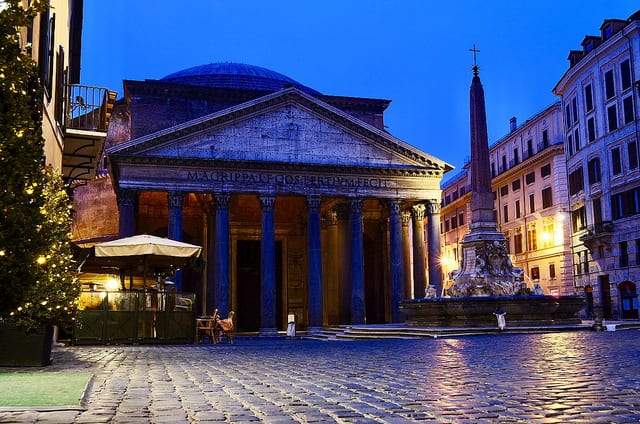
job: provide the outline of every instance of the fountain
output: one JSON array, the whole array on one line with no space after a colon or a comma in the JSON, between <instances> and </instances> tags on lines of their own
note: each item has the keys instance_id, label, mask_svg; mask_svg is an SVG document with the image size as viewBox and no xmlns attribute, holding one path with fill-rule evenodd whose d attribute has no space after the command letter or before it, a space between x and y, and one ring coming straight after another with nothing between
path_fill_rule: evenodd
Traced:
<instances>
[{"instance_id":1,"label":"fountain","mask_svg":"<svg viewBox=\"0 0 640 424\"><path fill-rule=\"evenodd\" d=\"M399 307L406 316L406 324L410 326L433 327L475 327L496 326L496 316L506 313L507 325L513 327L579 324L581 320L577 318L577 312L584 308L584 298L577 296L548 296L532 293L523 280L524 271L513 265L508 255L507 242L503 233L498 231L493 210L493 197L489 164L489 155L484 92L479 78L474 46L473 78L470 93L471 153L471 216L470 231L462 240L462 267L450 274L452 285L446 291L446 296L437 297L434 288L427 289L426 298L402 300Z\"/></svg>"}]
</instances>

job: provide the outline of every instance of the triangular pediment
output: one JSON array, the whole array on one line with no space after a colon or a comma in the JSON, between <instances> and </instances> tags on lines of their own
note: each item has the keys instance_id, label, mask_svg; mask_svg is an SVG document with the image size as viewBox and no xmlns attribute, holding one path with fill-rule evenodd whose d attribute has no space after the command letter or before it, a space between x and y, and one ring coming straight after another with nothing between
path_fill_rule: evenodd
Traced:
<instances>
[{"instance_id":1,"label":"triangular pediment","mask_svg":"<svg viewBox=\"0 0 640 424\"><path fill-rule=\"evenodd\" d=\"M393 168L421 168L447 170L449 165L352 116L294 88L291 88L136 139L118 145L108 149L108 154L135 157L158 157L182 159L236 161L255 161L275 163Z\"/></svg>"}]
</instances>

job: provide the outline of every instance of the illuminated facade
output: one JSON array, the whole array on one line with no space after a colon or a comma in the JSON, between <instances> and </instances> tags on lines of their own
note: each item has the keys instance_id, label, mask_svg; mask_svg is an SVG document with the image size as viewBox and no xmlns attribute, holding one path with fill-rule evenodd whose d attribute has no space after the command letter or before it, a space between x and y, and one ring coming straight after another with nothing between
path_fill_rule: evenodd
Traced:
<instances>
[{"instance_id":1,"label":"illuminated facade","mask_svg":"<svg viewBox=\"0 0 640 424\"><path fill-rule=\"evenodd\" d=\"M91 179L95 177L98 163L105 141L110 114L117 94L104 88L80 85L80 69L83 5L83 0L51 0L49 8L34 19L32 28L23 29L21 35L24 47L31 49L33 59L38 64L40 80L44 89L43 114L43 136L45 140L43 159L44 163L60 171L68 182ZM25 6L30 3L24 0Z\"/></svg>"},{"instance_id":2,"label":"illuminated facade","mask_svg":"<svg viewBox=\"0 0 640 424\"><path fill-rule=\"evenodd\" d=\"M517 127L516 118L511 118L511 132L490 146L489 158L494 198L494 211L499 230L504 232L513 264L525 270L525 280L532 289L537 283L545 294L565 295L574 293L571 269L571 241L567 210L567 186L560 103L555 103ZM445 274L458 268L461 254L460 243L469 230L470 212L470 174L468 166L460 173L443 184L441 219L442 247L442 266Z\"/></svg>"},{"instance_id":3,"label":"illuminated facade","mask_svg":"<svg viewBox=\"0 0 640 424\"><path fill-rule=\"evenodd\" d=\"M562 99L566 156L574 253L573 260L576 285L582 291L593 290L594 304L601 307L605 318L638 319L638 292L640 281L640 170L639 143L640 120L638 112L638 81L640 77L640 10L626 20L606 19L601 26L599 35L584 37L581 50L572 50L569 55L570 66L552 91Z\"/></svg>"},{"instance_id":4,"label":"illuminated facade","mask_svg":"<svg viewBox=\"0 0 640 424\"><path fill-rule=\"evenodd\" d=\"M115 106L105 150L110 178L101 178L75 190L74 204L77 212L75 240L87 243L146 232L204 246L205 271L184 270L176 286L183 291L196 293L198 313L207 314L217 308L222 316L234 310L238 330L271 334L287 327L287 315L294 315L301 328L318 328L324 325L401 322L397 304L405 295L411 274L419 297L423 297L427 273L436 273L430 282L440 281L439 250L440 180L451 166L390 135L384 128L383 114L389 100L324 95L272 70L244 64L214 63L180 71L158 80L124 81L124 98ZM406 211L417 211L412 228L403 219Z\"/></svg>"}]
</instances>

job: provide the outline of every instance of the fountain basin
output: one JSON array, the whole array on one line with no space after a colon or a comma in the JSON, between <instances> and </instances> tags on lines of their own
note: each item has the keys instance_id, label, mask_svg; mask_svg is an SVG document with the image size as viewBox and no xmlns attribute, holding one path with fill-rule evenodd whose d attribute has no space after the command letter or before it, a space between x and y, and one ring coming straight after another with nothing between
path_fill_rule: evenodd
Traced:
<instances>
[{"instance_id":1,"label":"fountain basin","mask_svg":"<svg viewBox=\"0 0 640 424\"><path fill-rule=\"evenodd\" d=\"M399 307L406 317L405 325L413 327L483 327L496 325L496 318L492 313L500 307L505 313L507 327L549 326L578 324L582 321L577 317L577 313L585 307L585 298L580 296L542 296L477 296L449 298L445 297L435 298L409 299L401 301Z\"/></svg>"}]
</instances>

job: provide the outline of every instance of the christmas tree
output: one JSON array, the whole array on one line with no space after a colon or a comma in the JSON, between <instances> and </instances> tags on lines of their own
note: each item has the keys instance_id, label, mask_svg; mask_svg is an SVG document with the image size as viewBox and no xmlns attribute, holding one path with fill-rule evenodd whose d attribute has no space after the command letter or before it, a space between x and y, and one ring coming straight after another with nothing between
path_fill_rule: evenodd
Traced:
<instances>
[{"instance_id":1,"label":"christmas tree","mask_svg":"<svg viewBox=\"0 0 640 424\"><path fill-rule=\"evenodd\" d=\"M28 328L49 324L64 324L64 320L72 317L78 292L78 287L71 257L70 219L70 203L61 178L53 169L45 169L43 162L42 105L43 94L38 79L37 67L29 53L29 46L23 46L20 39L22 30L31 25L35 16L49 6L47 1L33 1L26 10L20 0L0 1L0 65L0 214L0 319L14 321Z\"/></svg>"}]
</instances>

